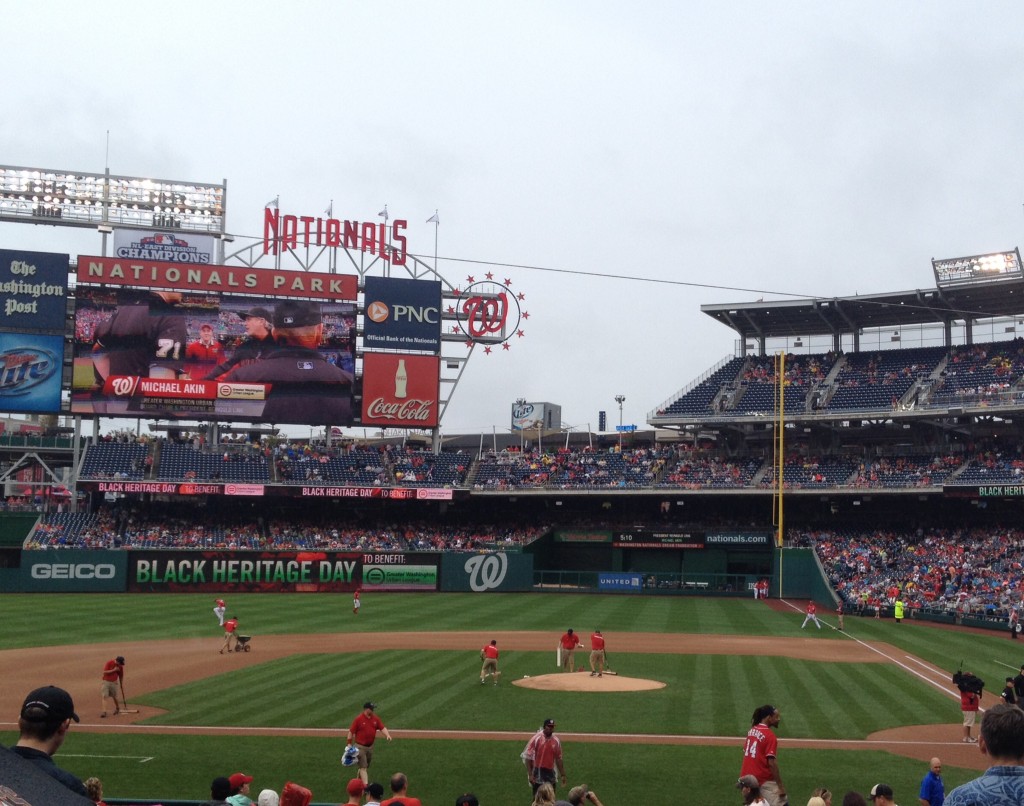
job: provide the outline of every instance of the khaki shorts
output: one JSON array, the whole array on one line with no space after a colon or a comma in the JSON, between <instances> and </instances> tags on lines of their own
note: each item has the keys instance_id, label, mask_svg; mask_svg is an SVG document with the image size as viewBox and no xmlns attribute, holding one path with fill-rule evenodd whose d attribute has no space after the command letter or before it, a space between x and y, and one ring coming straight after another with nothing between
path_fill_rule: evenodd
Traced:
<instances>
[{"instance_id":1,"label":"khaki shorts","mask_svg":"<svg viewBox=\"0 0 1024 806\"><path fill-rule=\"evenodd\" d=\"M117 681L109 681L103 680L101 683L101 697L108 697L116 699L117 689Z\"/></svg>"},{"instance_id":2,"label":"khaki shorts","mask_svg":"<svg viewBox=\"0 0 1024 806\"><path fill-rule=\"evenodd\" d=\"M975 725L976 719L977 711L963 711L963 726L967 727L971 727Z\"/></svg>"},{"instance_id":3,"label":"khaki shorts","mask_svg":"<svg viewBox=\"0 0 1024 806\"><path fill-rule=\"evenodd\" d=\"M367 769L371 763L373 754L372 747L356 744L359 751L358 762L358 769Z\"/></svg>"},{"instance_id":4,"label":"khaki shorts","mask_svg":"<svg viewBox=\"0 0 1024 806\"><path fill-rule=\"evenodd\" d=\"M497 671L497 660L492 658L486 658L483 663L482 674L493 673Z\"/></svg>"}]
</instances>

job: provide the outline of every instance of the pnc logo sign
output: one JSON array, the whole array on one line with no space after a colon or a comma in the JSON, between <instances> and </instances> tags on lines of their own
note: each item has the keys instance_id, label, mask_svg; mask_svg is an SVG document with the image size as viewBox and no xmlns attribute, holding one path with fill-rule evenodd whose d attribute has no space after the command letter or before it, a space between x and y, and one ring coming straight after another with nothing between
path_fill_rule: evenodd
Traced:
<instances>
[{"instance_id":1,"label":"pnc logo sign","mask_svg":"<svg viewBox=\"0 0 1024 806\"><path fill-rule=\"evenodd\" d=\"M386 302L376 301L368 304L366 308L366 316L372 321L379 324L384 322L393 314L394 322L418 323L437 324L440 320L440 313L438 307L426 306L418 306L395 304L389 307Z\"/></svg>"},{"instance_id":2,"label":"pnc logo sign","mask_svg":"<svg viewBox=\"0 0 1024 806\"><path fill-rule=\"evenodd\" d=\"M379 301L375 301L366 306L366 316L375 323L381 323L385 321L389 318L390 312L387 304Z\"/></svg>"}]
</instances>

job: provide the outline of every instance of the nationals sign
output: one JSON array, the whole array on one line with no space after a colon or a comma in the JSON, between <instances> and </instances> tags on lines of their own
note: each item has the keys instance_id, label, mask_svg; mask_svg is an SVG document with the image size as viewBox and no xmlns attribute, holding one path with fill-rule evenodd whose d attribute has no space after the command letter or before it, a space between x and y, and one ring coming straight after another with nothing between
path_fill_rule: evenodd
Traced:
<instances>
[{"instance_id":1,"label":"nationals sign","mask_svg":"<svg viewBox=\"0 0 1024 806\"><path fill-rule=\"evenodd\" d=\"M363 385L362 424L389 427L407 426L419 428L437 427L439 418L439 383L440 361L439 356L391 353L366 353L363 358Z\"/></svg>"}]
</instances>

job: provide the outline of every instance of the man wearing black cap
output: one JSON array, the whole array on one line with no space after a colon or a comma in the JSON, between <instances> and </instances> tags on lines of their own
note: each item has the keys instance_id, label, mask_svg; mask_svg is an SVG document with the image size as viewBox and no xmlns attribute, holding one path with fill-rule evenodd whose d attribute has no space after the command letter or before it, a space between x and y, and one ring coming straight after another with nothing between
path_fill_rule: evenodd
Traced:
<instances>
[{"instance_id":1,"label":"man wearing black cap","mask_svg":"<svg viewBox=\"0 0 1024 806\"><path fill-rule=\"evenodd\" d=\"M272 314L264 307L253 307L249 311L239 314L244 323L246 338L232 352L230 356L207 373L203 380L216 380L236 366L244 366L269 355L275 347L271 330Z\"/></svg>"},{"instance_id":2,"label":"man wearing black cap","mask_svg":"<svg viewBox=\"0 0 1024 806\"><path fill-rule=\"evenodd\" d=\"M79 722L71 696L65 690L51 685L35 689L26 696L19 719L19 740L11 750L72 791L83 796L87 795L83 782L70 773L57 767L52 758L64 741L72 720Z\"/></svg>"},{"instance_id":3,"label":"man wearing black cap","mask_svg":"<svg viewBox=\"0 0 1024 806\"><path fill-rule=\"evenodd\" d=\"M287 300L278 303L273 316L273 338L278 347L266 357L245 366L237 366L219 379L225 382L261 383L270 385L259 421L277 423L346 425L351 423L353 375L330 363L317 350L323 341L323 323L319 303Z\"/></svg>"},{"instance_id":4,"label":"man wearing black cap","mask_svg":"<svg viewBox=\"0 0 1024 806\"><path fill-rule=\"evenodd\" d=\"M101 695L101 704L102 710L101 717L108 717L107 700L113 701L113 708L109 711L115 716L120 713L117 696L118 687L123 678L125 660L122 655L106 662L102 672Z\"/></svg>"},{"instance_id":5,"label":"man wearing black cap","mask_svg":"<svg viewBox=\"0 0 1024 806\"><path fill-rule=\"evenodd\" d=\"M349 729L346 742L347 747L354 745L359 750L358 763L359 768L358 773L364 784L368 784L368 770L373 756L372 747L378 731L382 733L387 741L391 741L392 737L383 723L375 713L376 704L369 701L364 703L363 710L353 721Z\"/></svg>"},{"instance_id":6,"label":"man wearing black cap","mask_svg":"<svg viewBox=\"0 0 1024 806\"><path fill-rule=\"evenodd\" d=\"M888 784L880 783L873 786L868 795L874 806L896 806L893 799L894 795L893 789Z\"/></svg>"}]
</instances>

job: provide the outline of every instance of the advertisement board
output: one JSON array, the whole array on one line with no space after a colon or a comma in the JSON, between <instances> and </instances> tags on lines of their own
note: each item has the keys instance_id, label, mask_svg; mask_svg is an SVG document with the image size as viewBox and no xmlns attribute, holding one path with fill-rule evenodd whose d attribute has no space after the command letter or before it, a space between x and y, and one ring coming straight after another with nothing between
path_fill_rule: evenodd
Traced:
<instances>
[{"instance_id":1,"label":"advertisement board","mask_svg":"<svg viewBox=\"0 0 1024 806\"><path fill-rule=\"evenodd\" d=\"M362 574L362 586L364 591L434 591L438 590L440 554L368 553L363 555Z\"/></svg>"},{"instance_id":2,"label":"advertisement board","mask_svg":"<svg viewBox=\"0 0 1024 806\"><path fill-rule=\"evenodd\" d=\"M561 407L552 403L542 402L525 402L512 404L511 429L515 431L525 431L539 429L561 429Z\"/></svg>"},{"instance_id":3,"label":"advertisement board","mask_svg":"<svg viewBox=\"0 0 1024 806\"><path fill-rule=\"evenodd\" d=\"M125 591L127 555L123 552L69 549L58 551L23 551L21 559L22 590L33 592L120 592Z\"/></svg>"},{"instance_id":4,"label":"advertisement board","mask_svg":"<svg viewBox=\"0 0 1024 806\"><path fill-rule=\"evenodd\" d=\"M643 587L643 579L641 575L630 573L599 573L598 578L598 590L606 592L621 592L638 593L642 591Z\"/></svg>"},{"instance_id":5,"label":"advertisement board","mask_svg":"<svg viewBox=\"0 0 1024 806\"><path fill-rule=\"evenodd\" d=\"M362 554L355 552L334 552L312 551L300 552L132 551L128 553L127 590L134 592L334 592L353 591L360 586Z\"/></svg>"},{"instance_id":6,"label":"advertisement board","mask_svg":"<svg viewBox=\"0 0 1024 806\"><path fill-rule=\"evenodd\" d=\"M0 325L3 329L32 332L45 331L64 332L69 264L69 254L63 254L0 249L0 310L3 314Z\"/></svg>"},{"instance_id":7,"label":"advertisement board","mask_svg":"<svg viewBox=\"0 0 1024 806\"><path fill-rule=\"evenodd\" d=\"M369 277L365 278L364 295L365 304L364 345L366 349L395 349L440 352L442 290L440 281L417 280L403 278Z\"/></svg>"},{"instance_id":8,"label":"advertisement board","mask_svg":"<svg viewBox=\"0 0 1024 806\"><path fill-rule=\"evenodd\" d=\"M0 410L13 413L58 413L61 408L62 369L64 350L63 336L53 335L0 332Z\"/></svg>"},{"instance_id":9,"label":"advertisement board","mask_svg":"<svg viewBox=\"0 0 1024 806\"><path fill-rule=\"evenodd\" d=\"M201 234L179 230L170 231L126 229L118 227L113 234L113 253L115 257L123 259L148 260L193 264L213 264L215 260L215 246L216 240L213 235Z\"/></svg>"},{"instance_id":10,"label":"advertisement board","mask_svg":"<svg viewBox=\"0 0 1024 806\"><path fill-rule=\"evenodd\" d=\"M213 292L171 292L85 286L77 289L71 405L72 413L138 417L220 419L235 421L345 426L352 425L356 311L354 302L278 300Z\"/></svg>"},{"instance_id":11,"label":"advertisement board","mask_svg":"<svg viewBox=\"0 0 1024 806\"><path fill-rule=\"evenodd\" d=\"M362 425L378 425L385 428L407 426L419 428L437 427L439 415L439 388L440 360L438 356L390 353L365 353L363 362Z\"/></svg>"}]
</instances>

